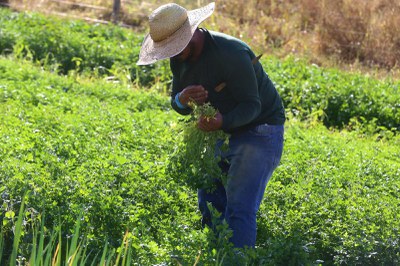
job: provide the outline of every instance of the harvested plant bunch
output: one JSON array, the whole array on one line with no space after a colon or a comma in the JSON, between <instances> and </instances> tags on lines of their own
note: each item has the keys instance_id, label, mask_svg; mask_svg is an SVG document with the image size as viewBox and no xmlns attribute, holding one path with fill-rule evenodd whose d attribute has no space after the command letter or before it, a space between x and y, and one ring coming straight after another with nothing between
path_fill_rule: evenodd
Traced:
<instances>
[{"instance_id":1,"label":"harvested plant bunch","mask_svg":"<svg viewBox=\"0 0 400 266\"><path fill-rule=\"evenodd\" d=\"M208 119L213 119L218 111L208 103L201 105L197 105L192 102L189 104L193 110L192 115L187 119L183 119L182 123L178 126L178 144L174 153L171 157L168 169L171 175L179 182L183 182L190 187L194 189L202 188L207 189L213 189L214 179L219 179L225 182L226 176L221 170L218 164L221 158L215 155L215 148L218 140L223 140L223 145L222 149L227 149L228 145L228 135L221 130L210 132L204 132L197 127L197 122L200 117L205 117Z\"/></svg>"}]
</instances>

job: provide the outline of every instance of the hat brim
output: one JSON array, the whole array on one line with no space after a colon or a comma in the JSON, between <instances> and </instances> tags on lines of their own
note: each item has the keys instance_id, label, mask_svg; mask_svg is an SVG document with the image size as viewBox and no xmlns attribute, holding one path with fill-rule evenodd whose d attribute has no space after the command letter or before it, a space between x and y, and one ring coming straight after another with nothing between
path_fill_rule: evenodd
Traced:
<instances>
[{"instance_id":1,"label":"hat brim","mask_svg":"<svg viewBox=\"0 0 400 266\"><path fill-rule=\"evenodd\" d=\"M187 11L188 18L182 26L173 34L166 39L162 41L158 42L154 42L150 36L150 34L146 35L142 44L137 65L147 65L152 64L160 60L170 58L178 54L183 51L190 41L196 29L199 25L202 22L212 14L215 8L215 3L213 2L204 7L193 10Z\"/></svg>"}]
</instances>

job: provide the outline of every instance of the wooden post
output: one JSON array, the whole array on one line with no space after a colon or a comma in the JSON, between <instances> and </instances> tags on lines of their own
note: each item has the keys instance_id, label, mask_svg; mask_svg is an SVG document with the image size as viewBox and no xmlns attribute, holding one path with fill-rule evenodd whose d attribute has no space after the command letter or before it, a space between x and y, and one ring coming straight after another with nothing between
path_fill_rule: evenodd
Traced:
<instances>
[{"instance_id":1,"label":"wooden post","mask_svg":"<svg viewBox=\"0 0 400 266\"><path fill-rule=\"evenodd\" d=\"M112 21L112 22L116 24L119 20L119 16L121 7L121 0L114 0L113 4Z\"/></svg>"}]
</instances>

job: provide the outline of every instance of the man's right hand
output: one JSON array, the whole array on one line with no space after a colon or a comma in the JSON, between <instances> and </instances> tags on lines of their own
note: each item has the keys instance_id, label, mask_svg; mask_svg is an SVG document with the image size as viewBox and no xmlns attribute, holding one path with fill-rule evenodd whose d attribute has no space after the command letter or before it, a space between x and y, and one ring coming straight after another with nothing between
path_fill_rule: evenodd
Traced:
<instances>
[{"instance_id":1,"label":"man's right hand","mask_svg":"<svg viewBox=\"0 0 400 266\"><path fill-rule=\"evenodd\" d=\"M208 93L203 86L199 85L191 85L182 90L182 91L179 96L179 100L182 105L187 106L190 101L194 101L195 103L199 105L204 104L207 99L208 95Z\"/></svg>"}]
</instances>

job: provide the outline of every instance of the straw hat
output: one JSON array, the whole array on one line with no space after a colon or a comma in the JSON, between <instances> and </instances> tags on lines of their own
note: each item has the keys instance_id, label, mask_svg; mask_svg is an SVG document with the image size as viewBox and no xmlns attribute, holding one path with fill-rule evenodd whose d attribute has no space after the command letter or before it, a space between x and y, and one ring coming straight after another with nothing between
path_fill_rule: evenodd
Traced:
<instances>
[{"instance_id":1,"label":"straw hat","mask_svg":"<svg viewBox=\"0 0 400 266\"><path fill-rule=\"evenodd\" d=\"M149 21L150 33L144 38L138 60L137 65L146 65L151 64L159 60L173 57L183 51L190 41L198 25L212 14L216 4L213 2L206 6L194 10L188 11L184 8L174 3L163 5L156 9L149 17Z\"/></svg>"}]
</instances>

